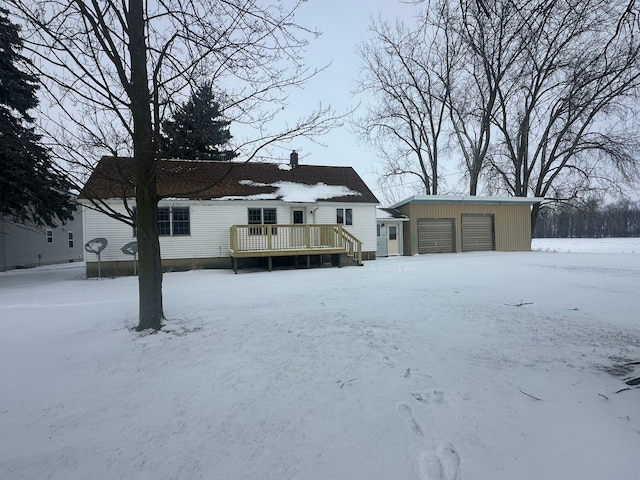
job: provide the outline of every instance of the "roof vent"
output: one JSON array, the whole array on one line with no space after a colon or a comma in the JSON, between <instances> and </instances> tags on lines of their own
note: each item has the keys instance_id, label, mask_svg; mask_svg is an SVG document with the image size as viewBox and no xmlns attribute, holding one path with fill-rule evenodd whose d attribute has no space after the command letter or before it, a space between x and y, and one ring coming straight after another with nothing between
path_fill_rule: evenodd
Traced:
<instances>
[{"instance_id":1,"label":"roof vent","mask_svg":"<svg viewBox=\"0 0 640 480\"><path fill-rule=\"evenodd\" d=\"M290 165L293 169L294 168L298 167L298 153L294 150L293 150L290 155Z\"/></svg>"}]
</instances>

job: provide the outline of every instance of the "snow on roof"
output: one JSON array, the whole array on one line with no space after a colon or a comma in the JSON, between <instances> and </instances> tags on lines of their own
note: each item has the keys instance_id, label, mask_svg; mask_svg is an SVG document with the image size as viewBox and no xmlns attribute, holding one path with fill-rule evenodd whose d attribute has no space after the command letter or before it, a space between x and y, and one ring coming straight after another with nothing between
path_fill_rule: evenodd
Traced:
<instances>
[{"instance_id":1,"label":"snow on roof","mask_svg":"<svg viewBox=\"0 0 640 480\"><path fill-rule=\"evenodd\" d=\"M360 196L361 193L340 185L328 185L321 182L311 185L286 181L269 183L256 182L249 180L242 180L237 183L244 186L259 187L274 187L275 191L268 193L263 193L252 195L245 195L227 196L219 198L219 200L271 200L280 199L284 201L291 202L313 203L319 200L327 200L333 198L348 196Z\"/></svg>"},{"instance_id":2,"label":"snow on roof","mask_svg":"<svg viewBox=\"0 0 640 480\"><path fill-rule=\"evenodd\" d=\"M380 207L376 209L376 218L379 220L391 219L400 220L408 220L408 216L404 215L397 210L393 208L384 208Z\"/></svg>"}]
</instances>

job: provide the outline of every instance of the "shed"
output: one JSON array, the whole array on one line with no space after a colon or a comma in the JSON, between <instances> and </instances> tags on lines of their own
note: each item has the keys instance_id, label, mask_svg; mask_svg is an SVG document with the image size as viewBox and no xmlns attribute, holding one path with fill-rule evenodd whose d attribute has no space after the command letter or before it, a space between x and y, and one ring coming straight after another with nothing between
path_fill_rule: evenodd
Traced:
<instances>
[{"instance_id":1,"label":"shed","mask_svg":"<svg viewBox=\"0 0 640 480\"><path fill-rule=\"evenodd\" d=\"M480 251L531 251L531 222L530 217L532 205L541 202L544 198L532 197L489 197L467 196L435 196L413 196L391 206L408 217L409 221L404 224L404 255L411 255L429 253L446 253Z\"/></svg>"},{"instance_id":2,"label":"shed","mask_svg":"<svg viewBox=\"0 0 640 480\"><path fill-rule=\"evenodd\" d=\"M391 208L377 208L376 212L377 226L377 247L376 256L383 257L398 255L403 255L404 247L403 239L404 235L404 230L403 226L404 222L408 222L409 218L401 213L397 209Z\"/></svg>"}]
</instances>

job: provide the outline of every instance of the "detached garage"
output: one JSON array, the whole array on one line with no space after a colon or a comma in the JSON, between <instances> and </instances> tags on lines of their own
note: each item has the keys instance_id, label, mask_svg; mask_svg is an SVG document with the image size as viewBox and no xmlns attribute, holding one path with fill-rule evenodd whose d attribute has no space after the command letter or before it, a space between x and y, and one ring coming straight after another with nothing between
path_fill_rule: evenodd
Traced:
<instances>
[{"instance_id":1,"label":"detached garage","mask_svg":"<svg viewBox=\"0 0 640 480\"><path fill-rule=\"evenodd\" d=\"M409 221L404 224L404 255L482 251L529 251L531 247L531 237L530 216L532 204L541 202L543 198L436 196L414 196L392 206L408 217Z\"/></svg>"}]
</instances>

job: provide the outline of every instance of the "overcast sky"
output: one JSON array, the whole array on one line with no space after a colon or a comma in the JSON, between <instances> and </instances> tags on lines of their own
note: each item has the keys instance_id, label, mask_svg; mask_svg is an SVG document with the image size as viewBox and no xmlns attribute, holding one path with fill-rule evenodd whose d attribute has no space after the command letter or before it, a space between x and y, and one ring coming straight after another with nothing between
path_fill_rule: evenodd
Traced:
<instances>
[{"instance_id":1,"label":"overcast sky","mask_svg":"<svg viewBox=\"0 0 640 480\"><path fill-rule=\"evenodd\" d=\"M356 52L358 45L371 36L368 30L371 18L379 15L390 20L401 17L407 19L418 12L418 7L396 0L310 0L301 6L296 19L299 24L322 32L322 36L311 42L306 59L309 66L318 67L331 63L329 67L309 82L302 92L294 92L290 97L291 102L286 111L290 113L293 121L314 109L319 103L331 105L338 113L344 113L355 107L359 101L353 94L362 63ZM299 150L301 163L318 165L353 166L382 202L382 195L378 195L375 152L359 142L346 122L344 127L336 129L329 134L318 139L324 146L302 139L293 142L291 147ZM288 161L289 151L283 149L280 153L284 161ZM234 128L232 123L231 130L233 135Z\"/></svg>"}]
</instances>

